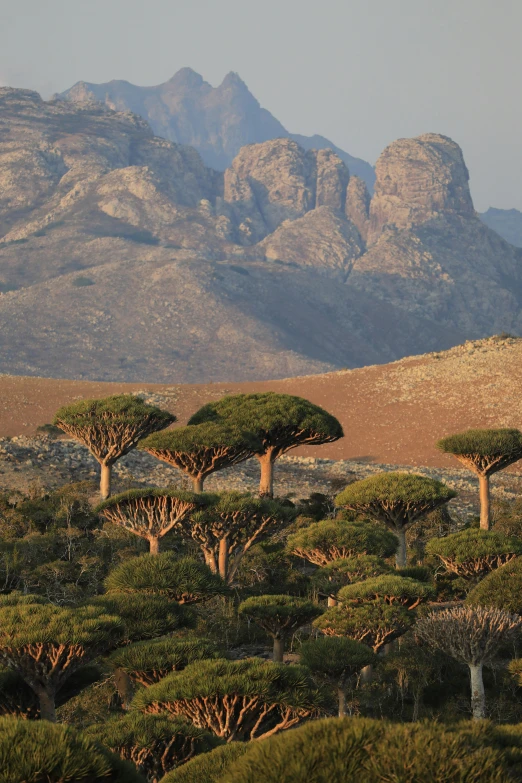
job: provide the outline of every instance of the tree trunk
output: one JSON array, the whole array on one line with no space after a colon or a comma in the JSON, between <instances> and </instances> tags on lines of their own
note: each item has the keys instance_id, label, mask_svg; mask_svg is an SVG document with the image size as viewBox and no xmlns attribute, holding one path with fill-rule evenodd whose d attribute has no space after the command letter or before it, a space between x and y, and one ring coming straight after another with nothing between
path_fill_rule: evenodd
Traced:
<instances>
[{"instance_id":1,"label":"tree trunk","mask_svg":"<svg viewBox=\"0 0 522 783\"><path fill-rule=\"evenodd\" d=\"M228 538L224 538L220 540L219 549L219 561L218 566L219 570L219 574L226 583L228 576Z\"/></svg>"},{"instance_id":2,"label":"tree trunk","mask_svg":"<svg viewBox=\"0 0 522 783\"><path fill-rule=\"evenodd\" d=\"M346 716L346 694L344 688L340 684L337 689L338 701L338 717L342 718Z\"/></svg>"},{"instance_id":3,"label":"tree trunk","mask_svg":"<svg viewBox=\"0 0 522 783\"><path fill-rule=\"evenodd\" d=\"M192 477L193 491L193 492L198 494L203 492L204 477L199 476L197 477Z\"/></svg>"},{"instance_id":4,"label":"tree trunk","mask_svg":"<svg viewBox=\"0 0 522 783\"><path fill-rule=\"evenodd\" d=\"M262 455L256 455L260 463L261 471L259 490L259 496L264 497L273 498L273 465L274 463L270 452Z\"/></svg>"},{"instance_id":5,"label":"tree trunk","mask_svg":"<svg viewBox=\"0 0 522 783\"><path fill-rule=\"evenodd\" d=\"M160 548L160 538L158 537L151 537L147 540L149 540L149 548L150 554L154 554L155 555L159 554Z\"/></svg>"},{"instance_id":6,"label":"tree trunk","mask_svg":"<svg viewBox=\"0 0 522 783\"><path fill-rule=\"evenodd\" d=\"M362 668L360 674L359 683L370 683L373 678L373 664L369 664Z\"/></svg>"},{"instance_id":7,"label":"tree trunk","mask_svg":"<svg viewBox=\"0 0 522 783\"><path fill-rule=\"evenodd\" d=\"M412 719L413 722L417 722L419 719L420 711L420 707L422 700L423 687L417 687L414 691L414 701Z\"/></svg>"},{"instance_id":8,"label":"tree trunk","mask_svg":"<svg viewBox=\"0 0 522 783\"><path fill-rule=\"evenodd\" d=\"M111 487L112 465L101 463L100 491L100 495L102 500L106 500L110 496L111 492Z\"/></svg>"},{"instance_id":9,"label":"tree trunk","mask_svg":"<svg viewBox=\"0 0 522 783\"><path fill-rule=\"evenodd\" d=\"M327 602L328 607L333 607L337 606L338 602L336 598L332 596L328 596L328 604Z\"/></svg>"},{"instance_id":10,"label":"tree trunk","mask_svg":"<svg viewBox=\"0 0 522 783\"><path fill-rule=\"evenodd\" d=\"M484 530L490 530L490 487L489 476L485 475L479 475L480 512L480 528Z\"/></svg>"},{"instance_id":11,"label":"tree trunk","mask_svg":"<svg viewBox=\"0 0 522 783\"><path fill-rule=\"evenodd\" d=\"M282 663L284 659L284 637L278 638L274 638L273 651L273 661L275 662Z\"/></svg>"},{"instance_id":12,"label":"tree trunk","mask_svg":"<svg viewBox=\"0 0 522 783\"><path fill-rule=\"evenodd\" d=\"M483 664L469 664L471 689L471 703L473 720L485 719L485 696L483 680Z\"/></svg>"},{"instance_id":13,"label":"tree trunk","mask_svg":"<svg viewBox=\"0 0 522 783\"><path fill-rule=\"evenodd\" d=\"M396 554L396 568L401 568L407 566L406 547L406 531L404 527L395 530L395 535L397 536L399 543L398 548Z\"/></svg>"},{"instance_id":14,"label":"tree trunk","mask_svg":"<svg viewBox=\"0 0 522 783\"><path fill-rule=\"evenodd\" d=\"M40 719L55 723L57 719L55 705L55 696L53 692L42 689L37 691L37 695L39 700L40 712Z\"/></svg>"},{"instance_id":15,"label":"tree trunk","mask_svg":"<svg viewBox=\"0 0 522 783\"><path fill-rule=\"evenodd\" d=\"M134 686L132 681L128 674L123 669L117 668L114 673L114 683L121 700L123 709L127 711L134 696Z\"/></svg>"}]
</instances>

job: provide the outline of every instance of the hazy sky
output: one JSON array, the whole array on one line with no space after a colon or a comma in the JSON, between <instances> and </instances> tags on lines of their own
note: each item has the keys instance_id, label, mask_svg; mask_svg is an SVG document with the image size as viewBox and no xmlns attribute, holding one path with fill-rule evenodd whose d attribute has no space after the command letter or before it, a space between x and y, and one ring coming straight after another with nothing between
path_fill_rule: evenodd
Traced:
<instances>
[{"instance_id":1,"label":"hazy sky","mask_svg":"<svg viewBox=\"0 0 522 783\"><path fill-rule=\"evenodd\" d=\"M522 45L522 0L294 0L59 0L0 0L0 83L36 89L46 97L80 80L102 82L117 78L148 86L168 79L181 67L190 66L215 86L229 70L237 71L263 106L268 109L293 133L322 134L350 153L374 163L381 150L394 139L432 131L450 136L462 146L471 176L471 185L476 207L482 211L489 206L522 208Z\"/></svg>"}]
</instances>

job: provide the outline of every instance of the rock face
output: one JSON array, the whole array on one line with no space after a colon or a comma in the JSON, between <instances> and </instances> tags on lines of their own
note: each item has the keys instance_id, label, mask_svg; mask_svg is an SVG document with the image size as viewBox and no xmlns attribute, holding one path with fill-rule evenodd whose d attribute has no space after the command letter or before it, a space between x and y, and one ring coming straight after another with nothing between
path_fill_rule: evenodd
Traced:
<instances>
[{"instance_id":1,"label":"rock face","mask_svg":"<svg viewBox=\"0 0 522 783\"><path fill-rule=\"evenodd\" d=\"M259 379L301 375L392 360L497 332L522 330L522 251L509 245L476 217L469 199L465 169L459 148L444 137L424 136L388 148L379 167L378 189L368 209L368 192L333 150L306 150L287 137L244 146L224 174L206 167L195 149L157 138L142 119L128 112L116 112L99 103L45 102L31 91L0 89L0 329L3 337L0 372L45 376L178 383ZM365 243L370 220L374 218L372 244Z\"/></svg>"},{"instance_id":2,"label":"rock face","mask_svg":"<svg viewBox=\"0 0 522 783\"><path fill-rule=\"evenodd\" d=\"M353 173L362 177L371 189L375 178L373 168L367 163L337 148L328 140L320 136L307 137L289 133L273 115L261 106L238 75L231 71L215 89L190 68L183 68L166 83L151 87L139 87L128 82L115 80L104 84L78 83L58 97L76 102L98 101L117 111L131 111L149 122L155 134L176 143L190 145L197 149L207 166L225 171L243 146L279 138L291 138L305 149L333 149Z\"/></svg>"},{"instance_id":3,"label":"rock face","mask_svg":"<svg viewBox=\"0 0 522 783\"><path fill-rule=\"evenodd\" d=\"M399 139L387 147L380 156L376 165L376 178L374 194L371 204L368 240L370 244L377 240L385 227L411 228L443 214L473 215L474 211L468 184L469 176L460 147L449 138L436 134L425 134L413 139Z\"/></svg>"},{"instance_id":4,"label":"rock face","mask_svg":"<svg viewBox=\"0 0 522 783\"><path fill-rule=\"evenodd\" d=\"M357 228L364 242L367 241L369 225L370 195L364 181L355 175L350 178L346 195L346 216Z\"/></svg>"},{"instance_id":5,"label":"rock face","mask_svg":"<svg viewBox=\"0 0 522 783\"><path fill-rule=\"evenodd\" d=\"M246 244L256 242L275 230L284 220L294 220L319 206L327 206L340 211L344 209L349 172L342 160L330 150L312 151L306 152L293 141L284 138L255 145L249 145L243 148L224 175L224 199L230 204L239 224L239 229Z\"/></svg>"}]
</instances>

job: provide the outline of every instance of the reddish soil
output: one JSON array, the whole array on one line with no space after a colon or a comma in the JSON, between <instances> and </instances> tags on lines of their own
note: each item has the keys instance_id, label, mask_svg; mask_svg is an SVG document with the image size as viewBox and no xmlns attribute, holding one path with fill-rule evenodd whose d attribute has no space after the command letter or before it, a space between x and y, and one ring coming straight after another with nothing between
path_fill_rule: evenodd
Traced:
<instances>
[{"instance_id":1,"label":"reddish soil","mask_svg":"<svg viewBox=\"0 0 522 783\"><path fill-rule=\"evenodd\" d=\"M230 393L272 390L306 397L336 415L343 424L345 439L329 445L298 450L296 454L337 459L354 459L398 465L452 466L452 460L438 452L433 444L444 435L471 427L522 427L522 340L510 339L502 341L493 338L464 345L443 353L409 358L391 364L367 367L362 369L274 381L199 385L166 385L110 383L9 376L0 376L0 436L33 435L39 425L50 422L57 408L81 397L100 397L115 393L145 390L158 394L168 392L169 401L164 404L175 413L182 424L204 403Z\"/></svg>"}]
</instances>

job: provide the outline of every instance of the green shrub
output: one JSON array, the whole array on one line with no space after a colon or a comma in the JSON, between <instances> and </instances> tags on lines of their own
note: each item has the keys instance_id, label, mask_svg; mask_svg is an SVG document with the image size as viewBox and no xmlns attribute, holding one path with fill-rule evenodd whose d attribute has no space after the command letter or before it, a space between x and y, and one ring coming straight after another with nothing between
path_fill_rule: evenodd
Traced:
<instances>
[{"instance_id":1,"label":"green shrub","mask_svg":"<svg viewBox=\"0 0 522 783\"><path fill-rule=\"evenodd\" d=\"M387 574L345 586L339 592L339 599L344 602L361 602L377 600L381 600L389 604L400 604L412 610L421 603L434 598L436 594L435 588L431 585L417 581L408 577L391 574Z\"/></svg>"},{"instance_id":2,"label":"green shrub","mask_svg":"<svg viewBox=\"0 0 522 783\"><path fill-rule=\"evenodd\" d=\"M395 535L384 528L368 522L360 521L353 522L340 519L327 519L301 529L289 536L287 543L287 551L294 555L302 557L319 566L325 566L334 561L342 559L352 558L359 555L370 555L382 558L389 557L395 553L397 548L397 539Z\"/></svg>"},{"instance_id":3,"label":"green shrub","mask_svg":"<svg viewBox=\"0 0 522 783\"><path fill-rule=\"evenodd\" d=\"M479 578L510 561L522 552L522 541L513 537L509 537L497 532L478 529L466 529L442 538L430 540L426 547L426 554L437 556L445 566L446 570L466 578Z\"/></svg>"},{"instance_id":4,"label":"green shrub","mask_svg":"<svg viewBox=\"0 0 522 783\"><path fill-rule=\"evenodd\" d=\"M345 783L459 783L501 783L511 779L510 773L522 761L522 753L519 732L503 731L486 722L476 726L464 724L448 729L437 724L395 724L364 719L343 718L311 722L291 732L251 745L243 756L227 765L218 783Z\"/></svg>"},{"instance_id":5,"label":"green shrub","mask_svg":"<svg viewBox=\"0 0 522 783\"><path fill-rule=\"evenodd\" d=\"M183 604L195 603L227 592L227 587L218 575L212 573L208 566L195 558L178 556L169 552L156 555L145 554L125 561L112 570L104 582L108 592L139 593L153 595L161 595Z\"/></svg>"},{"instance_id":6,"label":"green shrub","mask_svg":"<svg viewBox=\"0 0 522 783\"><path fill-rule=\"evenodd\" d=\"M216 748L210 752L199 755L181 767L171 772L162 779L160 783L216 783L227 770L232 763L246 753L249 749L249 744L240 742L234 742Z\"/></svg>"},{"instance_id":7,"label":"green shrub","mask_svg":"<svg viewBox=\"0 0 522 783\"><path fill-rule=\"evenodd\" d=\"M343 636L367 644L376 653L385 645L404 634L414 623L413 613L404 607L396 604L390 605L381 601L369 601L362 604L346 604L332 607L314 621L313 625L328 636Z\"/></svg>"},{"instance_id":8,"label":"green shrub","mask_svg":"<svg viewBox=\"0 0 522 783\"><path fill-rule=\"evenodd\" d=\"M81 735L71 728L42 721L28 721L11 718L0 718L0 783L144 783L144 779L135 771L134 767L90 739Z\"/></svg>"},{"instance_id":9,"label":"green shrub","mask_svg":"<svg viewBox=\"0 0 522 783\"><path fill-rule=\"evenodd\" d=\"M148 640L129 645L114 651L109 658L109 662L114 668L121 669L128 673L134 681L144 686L149 686L171 673L183 669L194 661L213 658L217 656L217 646L211 641L196 637L183 637L169 636L162 638Z\"/></svg>"},{"instance_id":10,"label":"green shrub","mask_svg":"<svg viewBox=\"0 0 522 783\"><path fill-rule=\"evenodd\" d=\"M90 286L95 285L95 281L93 279L86 276L79 276L73 279L72 284L75 287L86 287Z\"/></svg>"},{"instance_id":11,"label":"green shrub","mask_svg":"<svg viewBox=\"0 0 522 783\"><path fill-rule=\"evenodd\" d=\"M481 606L502 609L511 613L522 615L522 557L517 557L499 568L491 572L475 586L466 599L466 603L472 606Z\"/></svg>"},{"instance_id":12,"label":"green shrub","mask_svg":"<svg viewBox=\"0 0 522 783\"><path fill-rule=\"evenodd\" d=\"M328 703L325 695L320 692L304 667L274 663L253 658L238 661L216 660L199 661L188 666L182 671L171 674L156 684L137 692L131 708L148 713L187 717L197 725L213 732L220 738L228 741L258 739L267 734L284 730L296 725L306 718L319 715Z\"/></svg>"},{"instance_id":13,"label":"green shrub","mask_svg":"<svg viewBox=\"0 0 522 783\"><path fill-rule=\"evenodd\" d=\"M182 765L196 755L211 750L218 743L214 736L194 726L187 721L179 718L173 719L155 715L145 715L133 712L122 717L113 718L103 724L92 726L84 731L85 735L100 743L122 759L132 763L140 774L151 783L158 780L173 769Z\"/></svg>"}]
</instances>

